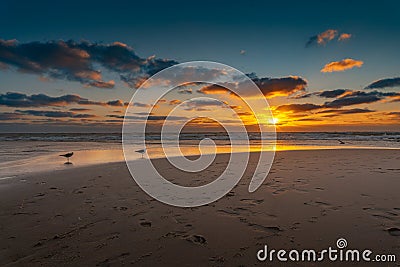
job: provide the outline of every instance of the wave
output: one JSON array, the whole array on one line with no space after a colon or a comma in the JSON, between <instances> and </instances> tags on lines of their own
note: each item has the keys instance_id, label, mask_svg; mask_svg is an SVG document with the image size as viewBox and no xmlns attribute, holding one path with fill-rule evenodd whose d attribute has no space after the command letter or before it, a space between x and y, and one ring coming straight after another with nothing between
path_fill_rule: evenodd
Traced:
<instances>
[{"instance_id":1,"label":"wave","mask_svg":"<svg viewBox=\"0 0 400 267\"><path fill-rule=\"evenodd\" d=\"M320 141L327 140L360 141L383 141L400 142L400 132L278 132L276 136L278 141L283 141L287 140L291 141L320 140ZM121 143L121 133L11 133L0 133L0 141L4 142L11 141L34 141L57 142L112 142ZM215 140L229 140L229 136L225 133L219 133L211 132L209 133L181 133L179 137L180 140L201 140L207 138ZM159 134L150 133L146 135L146 140L152 140L156 141L161 139ZM234 133L230 138L242 139L246 139L246 134L240 133ZM249 140L259 140L260 136L258 133L248 133ZM170 140L174 139L174 135L165 135L165 140ZM138 139L139 135L133 135L131 139ZM265 137L268 139L273 138L273 135Z\"/></svg>"}]
</instances>

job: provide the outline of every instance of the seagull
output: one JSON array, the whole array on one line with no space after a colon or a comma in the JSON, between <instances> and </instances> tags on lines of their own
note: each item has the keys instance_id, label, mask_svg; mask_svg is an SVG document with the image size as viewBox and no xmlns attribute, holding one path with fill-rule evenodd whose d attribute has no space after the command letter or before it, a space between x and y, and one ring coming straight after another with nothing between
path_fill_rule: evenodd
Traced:
<instances>
[{"instance_id":1,"label":"seagull","mask_svg":"<svg viewBox=\"0 0 400 267\"><path fill-rule=\"evenodd\" d=\"M339 139L338 142L341 144L345 144L345 142L343 142L343 141Z\"/></svg>"},{"instance_id":2,"label":"seagull","mask_svg":"<svg viewBox=\"0 0 400 267\"><path fill-rule=\"evenodd\" d=\"M137 150L134 152L140 153L142 156L143 159L144 155L145 151L146 153L146 149L140 149L142 150Z\"/></svg>"},{"instance_id":3,"label":"seagull","mask_svg":"<svg viewBox=\"0 0 400 267\"><path fill-rule=\"evenodd\" d=\"M59 155L60 156L66 157L68 161L64 163L67 164L72 164L69 160L69 158L73 156L74 153L72 152L68 153L65 154Z\"/></svg>"}]
</instances>

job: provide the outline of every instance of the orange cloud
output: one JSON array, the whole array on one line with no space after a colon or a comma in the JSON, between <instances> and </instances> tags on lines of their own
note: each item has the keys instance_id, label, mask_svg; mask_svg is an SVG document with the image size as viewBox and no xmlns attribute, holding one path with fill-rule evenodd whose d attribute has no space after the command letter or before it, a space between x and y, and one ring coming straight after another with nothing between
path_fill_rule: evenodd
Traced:
<instances>
[{"instance_id":1,"label":"orange cloud","mask_svg":"<svg viewBox=\"0 0 400 267\"><path fill-rule=\"evenodd\" d=\"M209 84L199 89L198 92L205 94L223 94L231 92L226 88L215 84Z\"/></svg>"},{"instance_id":2,"label":"orange cloud","mask_svg":"<svg viewBox=\"0 0 400 267\"><path fill-rule=\"evenodd\" d=\"M339 36L338 40L340 41L344 41L350 39L352 36L352 34L347 33L343 33Z\"/></svg>"},{"instance_id":3,"label":"orange cloud","mask_svg":"<svg viewBox=\"0 0 400 267\"><path fill-rule=\"evenodd\" d=\"M323 45L332 40L337 36L338 32L337 30L329 29L317 35L317 42L319 45Z\"/></svg>"},{"instance_id":4,"label":"orange cloud","mask_svg":"<svg viewBox=\"0 0 400 267\"><path fill-rule=\"evenodd\" d=\"M177 105L182 103L182 101L177 99L173 99L175 100L171 100L169 103L169 105Z\"/></svg>"},{"instance_id":5,"label":"orange cloud","mask_svg":"<svg viewBox=\"0 0 400 267\"><path fill-rule=\"evenodd\" d=\"M347 58L340 61L334 61L327 64L321 69L321 72L325 73L330 72L339 72L354 68L355 67L356 67L360 68L364 63L363 61L351 59L352 58Z\"/></svg>"},{"instance_id":6,"label":"orange cloud","mask_svg":"<svg viewBox=\"0 0 400 267\"><path fill-rule=\"evenodd\" d=\"M115 84L115 81L113 80L111 80L107 82L103 81L95 81L88 84L90 86L92 86L100 88L114 88Z\"/></svg>"}]
</instances>

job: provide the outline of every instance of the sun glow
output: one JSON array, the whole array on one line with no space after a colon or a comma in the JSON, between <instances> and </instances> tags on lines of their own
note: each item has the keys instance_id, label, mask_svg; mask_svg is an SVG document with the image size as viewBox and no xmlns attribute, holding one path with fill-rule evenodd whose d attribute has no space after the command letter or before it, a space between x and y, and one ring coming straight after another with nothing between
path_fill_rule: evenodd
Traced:
<instances>
[{"instance_id":1,"label":"sun glow","mask_svg":"<svg viewBox=\"0 0 400 267\"><path fill-rule=\"evenodd\" d=\"M271 120L271 123L275 125L277 125L279 123L279 119L275 117L274 116Z\"/></svg>"}]
</instances>

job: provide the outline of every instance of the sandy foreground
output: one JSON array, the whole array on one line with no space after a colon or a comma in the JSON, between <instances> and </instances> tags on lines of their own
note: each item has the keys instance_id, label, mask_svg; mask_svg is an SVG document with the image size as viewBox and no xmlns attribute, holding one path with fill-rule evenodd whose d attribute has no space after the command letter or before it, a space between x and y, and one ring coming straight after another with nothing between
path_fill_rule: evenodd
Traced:
<instances>
[{"instance_id":1,"label":"sandy foreground","mask_svg":"<svg viewBox=\"0 0 400 267\"><path fill-rule=\"evenodd\" d=\"M264 184L254 193L248 193L247 188L250 180L248 171L231 193L214 203L199 208L178 208L163 204L146 195L131 178L124 162L76 168L71 166L63 170L0 181L0 266L118 266L123 265L144 266L320 266L333 264L327 261L322 264L301 262L279 263L275 257L273 263L257 261L256 253L266 245L271 249L316 249L326 249L330 246L336 248L337 238L345 238L350 249L370 249L376 254L396 254L397 263L332 263L339 266L353 265L376 266L400 266L400 150L343 150L326 150L277 152L271 172ZM196 185L215 179L230 155L219 155L212 167L201 173L190 177L175 170L163 159L157 160L157 166L168 175L170 180L176 183ZM255 164L256 160L253 153L251 164Z\"/></svg>"}]
</instances>

